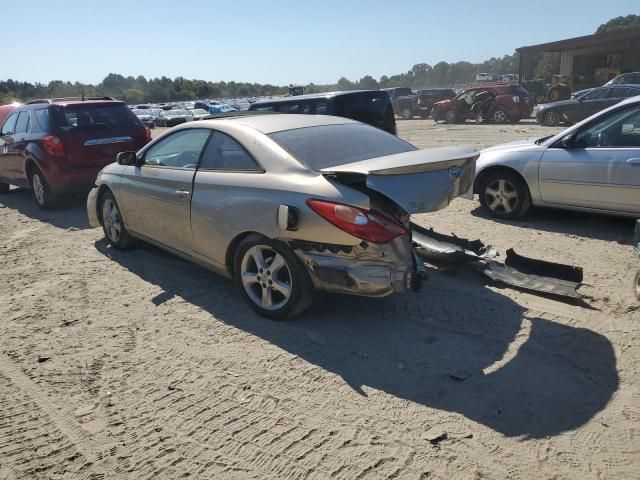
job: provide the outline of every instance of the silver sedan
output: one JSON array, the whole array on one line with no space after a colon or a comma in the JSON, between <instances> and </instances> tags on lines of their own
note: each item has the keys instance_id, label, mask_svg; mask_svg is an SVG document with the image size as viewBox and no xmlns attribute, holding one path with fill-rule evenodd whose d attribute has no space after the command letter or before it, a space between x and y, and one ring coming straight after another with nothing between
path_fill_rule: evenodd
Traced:
<instances>
[{"instance_id":1,"label":"silver sedan","mask_svg":"<svg viewBox=\"0 0 640 480\"><path fill-rule=\"evenodd\" d=\"M478 160L474 192L478 194L482 208L495 217L510 219L524 215L534 205L629 216L640 216L640 97L634 97L601 112L575 125L556 135L535 140L530 139L497 146L482 151Z\"/></svg>"},{"instance_id":2,"label":"silver sedan","mask_svg":"<svg viewBox=\"0 0 640 480\"><path fill-rule=\"evenodd\" d=\"M102 226L108 242L115 248L129 248L142 239L233 279L249 305L262 315L273 318L293 317L311 303L314 289L375 297L411 290L419 285L421 271L411 241L409 214L444 209L451 199L471 189L477 152L473 148L459 147L418 151L414 146L381 130L348 119L325 116L293 115L242 116L194 122L173 128L137 152L121 152L117 162L102 170L88 198L88 215L92 226Z\"/></svg>"}]
</instances>

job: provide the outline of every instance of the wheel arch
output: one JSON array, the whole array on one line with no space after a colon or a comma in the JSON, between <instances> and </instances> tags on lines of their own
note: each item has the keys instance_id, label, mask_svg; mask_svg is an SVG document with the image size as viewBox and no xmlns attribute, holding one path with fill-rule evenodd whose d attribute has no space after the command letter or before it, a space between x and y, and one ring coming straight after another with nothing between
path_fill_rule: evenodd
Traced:
<instances>
[{"instance_id":1,"label":"wheel arch","mask_svg":"<svg viewBox=\"0 0 640 480\"><path fill-rule=\"evenodd\" d=\"M234 279L235 272L234 271L234 261L237 250L240 245L244 240L250 236L255 235L261 237L265 237L258 232L252 231L248 231L239 234L234 237L229 244L225 256L225 266L231 278Z\"/></svg>"},{"instance_id":2,"label":"wheel arch","mask_svg":"<svg viewBox=\"0 0 640 480\"><path fill-rule=\"evenodd\" d=\"M522 181L526 188L530 199L531 197L531 191L529 185L524 177L520 172L513 168L508 166L502 165L494 165L486 168L477 174L475 180L474 179L473 192L476 194L480 194L479 187L482 182L486 176L494 172L501 171L506 171L515 174Z\"/></svg>"},{"instance_id":3,"label":"wheel arch","mask_svg":"<svg viewBox=\"0 0 640 480\"><path fill-rule=\"evenodd\" d=\"M96 211L97 217L101 225L103 223L102 218L102 212L100 206L103 197L105 193L110 192L115 196L114 192L108 185L103 183L98 188L98 193L96 199Z\"/></svg>"}]
</instances>

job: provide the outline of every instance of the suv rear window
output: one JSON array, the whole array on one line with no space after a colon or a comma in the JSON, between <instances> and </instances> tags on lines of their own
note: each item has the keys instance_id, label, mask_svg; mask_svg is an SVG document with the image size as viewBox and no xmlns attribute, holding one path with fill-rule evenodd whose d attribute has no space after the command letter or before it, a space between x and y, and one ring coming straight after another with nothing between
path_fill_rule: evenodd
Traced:
<instances>
[{"instance_id":1,"label":"suv rear window","mask_svg":"<svg viewBox=\"0 0 640 480\"><path fill-rule=\"evenodd\" d=\"M336 104L336 115L357 120L366 123L379 126L390 120L386 118L389 115L393 116L392 106L388 95L384 92L377 92L373 93L365 93L340 96L335 98Z\"/></svg>"},{"instance_id":2,"label":"suv rear window","mask_svg":"<svg viewBox=\"0 0 640 480\"><path fill-rule=\"evenodd\" d=\"M142 126L138 118L124 104L96 105L87 104L89 105L79 104L81 105L70 105L62 107L53 107L51 113L54 127L64 131L68 131L90 129L124 129L138 126Z\"/></svg>"},{"instance_id":3,"label":"suv rear window","mask_svg":"<svg viewBox=\"0 0 640 480\"><path fill-rule=\"evenodd\" d=\"M311 170L316 171L326 168L368 159L416 150L414 146L399 138L374 127L360 124L341 124L337 125L328 125L287 130L272 133L268 136L286 150L301 163Z\"/></svg>"}]
</instances>

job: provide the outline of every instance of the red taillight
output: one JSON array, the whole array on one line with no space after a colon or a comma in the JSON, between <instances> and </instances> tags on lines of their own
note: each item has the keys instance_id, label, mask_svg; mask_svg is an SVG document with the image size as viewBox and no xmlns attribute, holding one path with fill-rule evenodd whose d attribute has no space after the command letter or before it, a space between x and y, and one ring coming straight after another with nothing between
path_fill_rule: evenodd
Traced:
<instances>
[{"instance_id":1,"label":"red taillight","mask_svg":"<svg viewBox=\"0 0 640 480\"><path fill-rule=\"evenodd\" d=\"M60 157L65 156L65 151L64 146L61 140L57 136L49 135L43 138L43 146L45 150L48 154L52 156L56 156Z\"/></svg>"},{"instance_id":2,"label":"red taillight","mask_svg":"<svg viewBox=\"0 0 640 480\"><path fill-rule=\"evenodd\" d=\"M146 143L150 142L152 139L152 135L151 130L149 127L145 127L145 139Z\"/></svg>"},{"instance_id":3,"label":"red taillight","mask_svg":"<svg viewBox=\"0 0 640 480\"><path fill-rule=\"evenodd\" d=\"M386 243L401 235L405 234L406 230L401 226L392 220L377 212L365 210L349 206L316 199L309 199L305 202L312 210L337 227L346 232L358 238L374 243Z\"/></svg>"}]
</instances>

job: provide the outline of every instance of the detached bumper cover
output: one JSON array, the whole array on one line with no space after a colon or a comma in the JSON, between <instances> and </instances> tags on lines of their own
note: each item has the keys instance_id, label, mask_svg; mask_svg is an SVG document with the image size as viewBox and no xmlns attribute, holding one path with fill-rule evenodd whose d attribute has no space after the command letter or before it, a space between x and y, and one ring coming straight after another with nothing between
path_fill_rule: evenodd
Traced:
<instances>
[{"instance_id":1,"label":"detached bumper cover","mask_svg":"<svg viewBox=\"0 0 640 480\"><path fill-rule=\"evenodd\" d=\"M464 264L482 273L492 280L526 290L570 298L583 298L578 290L583 280L583 270L578 267L528 258L519 255L512 249L507 250L507 256L504 264L494 260L499 254L494 247L485 245L479 240L470 241L456 237L441 234L412 223L412 238L419 256L426 260L434 262L443 262Z\"/></svg>"}]
</instances>

